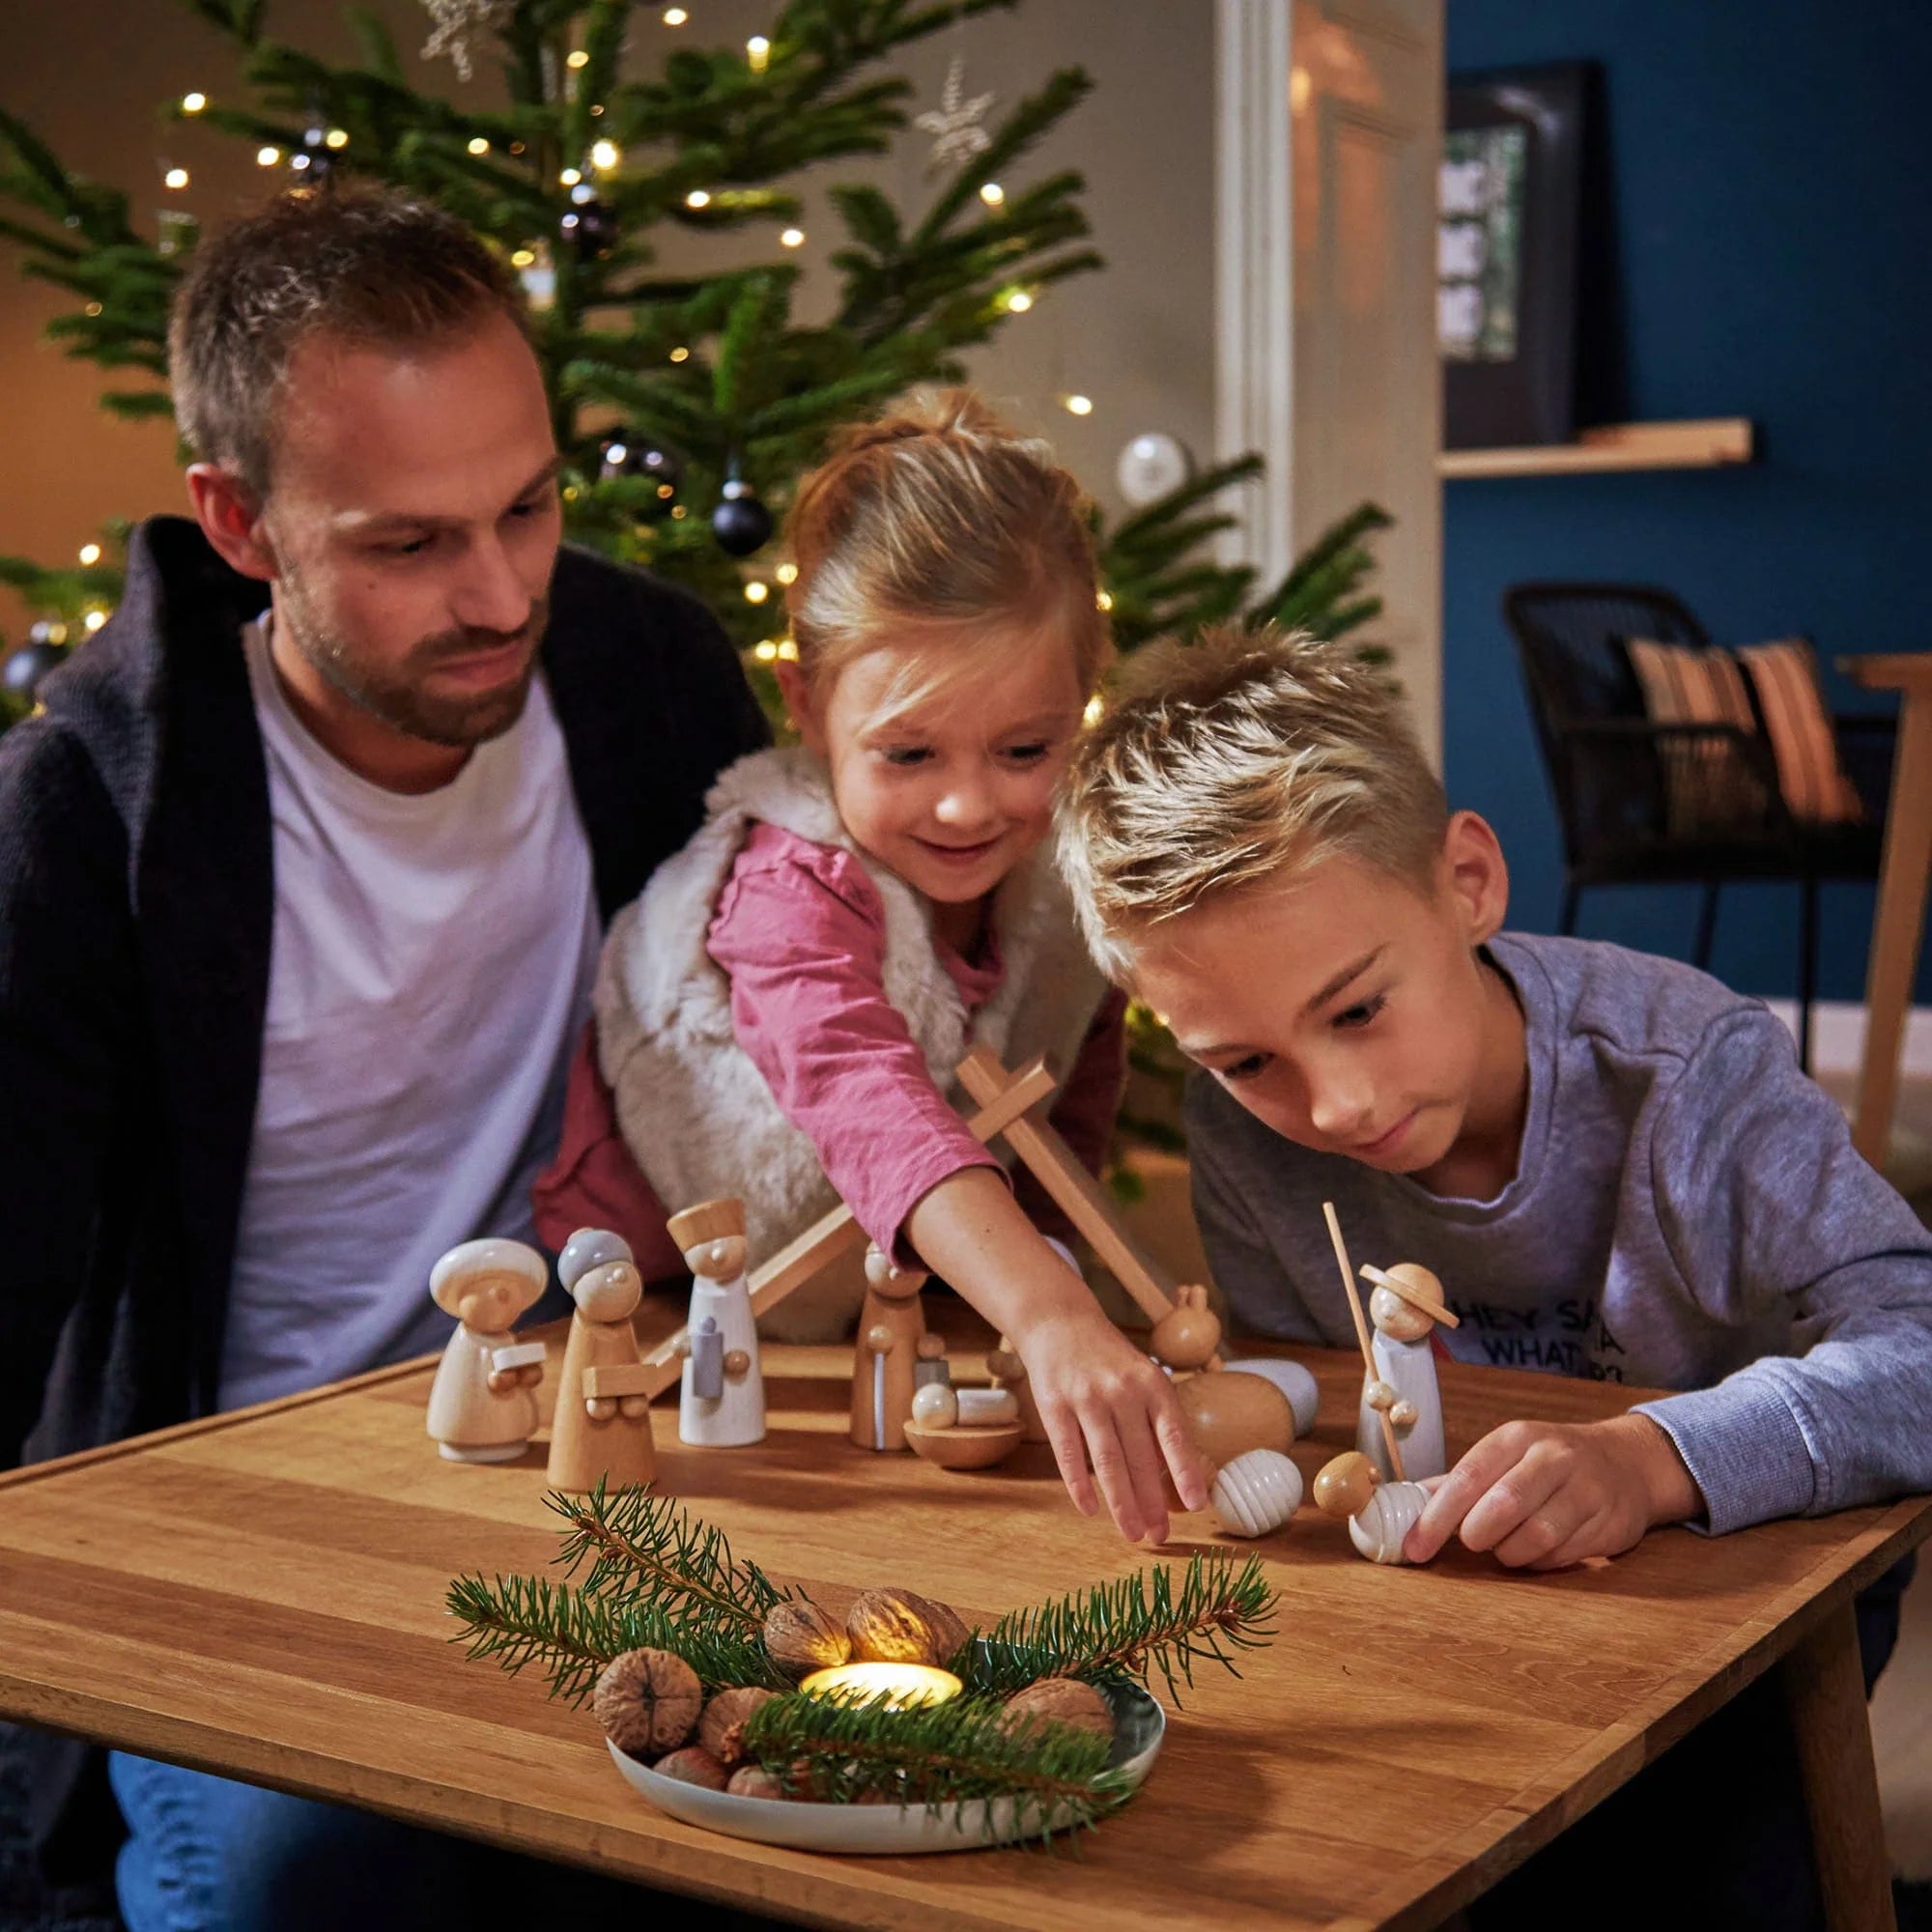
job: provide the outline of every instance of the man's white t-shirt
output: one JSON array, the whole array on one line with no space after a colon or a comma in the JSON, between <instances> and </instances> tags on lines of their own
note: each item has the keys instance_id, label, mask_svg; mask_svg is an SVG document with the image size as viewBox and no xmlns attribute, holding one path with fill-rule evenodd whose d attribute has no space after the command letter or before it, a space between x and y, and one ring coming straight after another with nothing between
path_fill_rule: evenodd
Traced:
<instances>
[{"instance_id":1,"label":"man's white t-shirt","mask_svg":"<svg viewBox=\"0 0 1932 1932\"><path fill-rule=\"evenodd\" d=\"M228 1306L218 1398L223 1408L289 1393L440 1345L450 1325L427 1294L431 1265L448 1247L481 1235L531 1236L530 1182L556 1146L569 1056L587 1015L599 937L588 847L576 809L561 733L540 676L515 727L474 751L452 783L425 795L392 793L351 772L307 732L273 670L264 625L244 630L246 661L268 764L274 874L273 938L261 1079Z\"/></svg>"}]
</instances>

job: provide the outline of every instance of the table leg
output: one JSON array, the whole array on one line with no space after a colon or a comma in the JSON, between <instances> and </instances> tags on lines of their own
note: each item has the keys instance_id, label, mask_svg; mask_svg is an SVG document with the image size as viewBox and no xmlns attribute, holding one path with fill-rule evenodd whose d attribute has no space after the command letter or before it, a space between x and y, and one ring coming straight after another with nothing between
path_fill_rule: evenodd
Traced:
<instances>
[{"instance_id":1,"label":"table leg","mask_svg":"<svg viewBox=\"0 0 1932 1932\"><path fill-rule=\"evenodd\" d=\"M1932 857L1932 699L1911 692L1905 698L1899 724L1867 980L1867 1028L1853 1137L1856 1148L1876 1167L1883 1162L1895 1100L1901 1037L1917 969Z\"/></svg>"},{"instance_id":2,"label":"table leg","mask_svg":"<svg viewBox=\"0 0 1932 1932\"><path fill-rule=\"evenodd\" d=\"M1890 1884L1854 1610L1848 1600L1782 1661L1780 1673L1796 1739L1827 1925L1833 1932L1895 1932Z\"/></svg>"}]
</instances>

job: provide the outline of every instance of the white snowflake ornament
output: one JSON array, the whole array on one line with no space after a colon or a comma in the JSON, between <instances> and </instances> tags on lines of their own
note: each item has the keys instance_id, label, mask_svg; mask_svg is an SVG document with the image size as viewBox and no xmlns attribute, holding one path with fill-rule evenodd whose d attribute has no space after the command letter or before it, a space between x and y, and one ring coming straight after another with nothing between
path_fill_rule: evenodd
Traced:
<instances>
[{"instance_id":1,"label":"white snowflake ornament","mask_svg":"<svg viewBox=\"0 0 1932 1932\"><path fill-rule=\"evenodd\" d=\"M426 61L448 55L460 80L468 83L473 75L470 36L492 32L510 16L514 0L422 0L434 23L432 35L420 52Z\"/></svg>"},{"instance_id":2,"label":"white snowflake ornament","mask_svg":"<svg viewBox=\"0 0 1932 1932\"><path fill-rule=\"evenodd\" d=\"M964 164L991 148L991 138L980 125L996 99L991 92L967 99L963 96L964 58L955 56L950 64L939 109L917 116L916 127L936 136L927 165L927 172L937 172Z\"/></svg>"}]
</instances>

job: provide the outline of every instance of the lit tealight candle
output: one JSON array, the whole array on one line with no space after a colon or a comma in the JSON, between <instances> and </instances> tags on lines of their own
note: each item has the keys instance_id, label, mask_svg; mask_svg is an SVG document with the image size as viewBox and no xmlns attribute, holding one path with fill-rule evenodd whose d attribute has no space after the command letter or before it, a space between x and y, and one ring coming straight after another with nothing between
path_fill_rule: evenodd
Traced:
<instances>
[{"instance_id":1,"label":"lit tealight candle","mask_svg":"<svg viewBox=\"0 0 1932 1932\"><path fill-rule=\"evenodd\" d=\"M881 1703L887 1710L900 1710L940 1703L959 1695L963 1688L958 1676L937 1667L906 1662L858 1662L822 1669L806 1676L800 1687L806 1694L863 1704Z\"/></svg>"}]
</instances>

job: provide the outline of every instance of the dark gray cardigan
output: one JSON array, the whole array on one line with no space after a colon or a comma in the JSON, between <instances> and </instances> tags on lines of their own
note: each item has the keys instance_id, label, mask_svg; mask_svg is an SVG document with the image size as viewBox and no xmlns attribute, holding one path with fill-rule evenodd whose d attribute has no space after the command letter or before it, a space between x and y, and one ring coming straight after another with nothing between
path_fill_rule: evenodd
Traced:
<instances>
[{"instance_id":1,"label":"dark gray cardigan","mask_svg":"<svg viewBox=\"0 0 1932 1932\"><path fill-rule=\"evenodd\" d=\"M273 922L268 778L240 640L241 626L265 605L266 587L230 572L189 521L162 517L136 530L123 603L103 629L40 688L45 710L0 738L0 1179L10 1208L0 1252L0 1467L72 1451L183 1420L212 1407L258 1081ZM699 825L705 790L721 767L767 741L765 724L717 620L689 593L569 547L556 564L543 660L606 921ZM48 1782L44 1765L35 1775L35 1808L44 1829L62 1808L72 1775Z\"/></svg>"}]
</instances>

